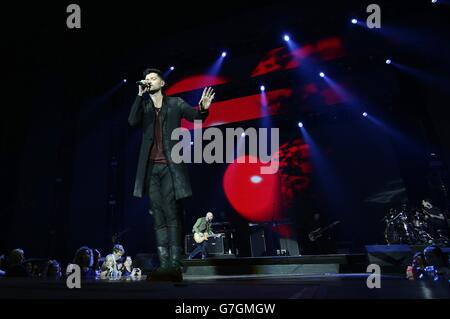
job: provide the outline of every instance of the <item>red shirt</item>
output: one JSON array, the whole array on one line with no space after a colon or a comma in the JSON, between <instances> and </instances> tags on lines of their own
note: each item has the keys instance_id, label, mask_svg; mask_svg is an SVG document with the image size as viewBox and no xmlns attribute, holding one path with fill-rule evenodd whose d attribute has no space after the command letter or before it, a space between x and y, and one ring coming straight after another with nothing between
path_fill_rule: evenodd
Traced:
<instances>
[{"instance_id":1,"label":"red shirt","mask_svg":"<svg viewBox=\"0 0 450 319\"><path fill-rule=\"evenodd\" d=\"M162 108L158 108L154 108L156 114L155 118L154 135L154 139L153 143L151 147L150 156L150 160L156 163L167 163L167 160L163 150L162 133L162 129L161 118L160 116Z\"/></svg>"}]
</instances>

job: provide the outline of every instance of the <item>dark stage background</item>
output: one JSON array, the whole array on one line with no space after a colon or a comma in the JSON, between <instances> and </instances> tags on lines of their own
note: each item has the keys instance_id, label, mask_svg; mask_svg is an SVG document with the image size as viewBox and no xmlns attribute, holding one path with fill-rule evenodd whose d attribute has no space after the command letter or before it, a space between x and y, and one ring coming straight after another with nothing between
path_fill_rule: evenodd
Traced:
<instances>
[{"instance_id":1,"label":"dark stage background","mask_svg":"<svg viewBox=\"0 0 450 319\"><path fill-rule=\"evenodd\" d=\"M444 115L448 99L449 50L448 39L449 6L442 5L438 10L424 3L381 1L383 31L371 31L348 23L352 16L365 17L366 1L294 3L280 1L276 3L217 4L218 9L206 4L103 3L81 2L82 28L70 30L66 26L66 3L42 3L24 6L7 6L2 24L6 69L6 98L3 104L2 136L0 252L22 246L29 256L54 257L67 260L79 246L86 245L108 252L114 235L119 236L129 255L155 251L149 200L132 197L141 131L128 125L127 116L137 91L135 83L145 67L176 68L167 77L167 94L182 97L195 107L205 85L213 85L216 90L216 100L206 125L220 128L280 128L280 172L273 178L266 177L256 186L250 180L255 165L243 165L225 182L228 164L189 164L194 196L185 202L184 224L188 233L197 218L209 211L215 212L215 222L230 222L237 231L237 242L241 255L250 255L248 222L292 221L291 227L277 227L281 235L295 238L302 247L309 219L314 211L321 211L329 222L340 220L334 234L339 246L351 252L363 251L365 244L384 243L382 217L389 208L407 201L413 203L430 196L442 207L447 205L448 194L442 192L442 186L448 187L449 144L450 134ZM408 72L383 63L388 56L409 66ZM261 109L260 84L265 86L267 105ZM289 47L281 38L287 32L298 47ZM228 54L216 70L212 68L224 49ZM301 120L308 136L297 126ZM328 75L325 80L317 75L322 71Z\"/></svg>"}]
</instances>

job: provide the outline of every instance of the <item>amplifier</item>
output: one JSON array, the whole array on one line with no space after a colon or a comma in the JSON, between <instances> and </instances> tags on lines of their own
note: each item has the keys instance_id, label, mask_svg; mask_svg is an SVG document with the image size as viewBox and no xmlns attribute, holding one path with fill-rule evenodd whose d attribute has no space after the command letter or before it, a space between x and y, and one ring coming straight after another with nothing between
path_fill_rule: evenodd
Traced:
<instances>
[{"instance_id":1,"label":"amplifier","mask_svg":"<svg viewBox=\"0 0 450 319\"><path fill-rule=\"evenodd\" d=\"M251 231L250 236L250 240L251 256L254 257L260 257L266 255L267 255L267 249L268 251L266 244L265 232L263 228L259 229L255 229Z\"/></svg>"},{"instance_id":2,"label":"amplifier","mask_svg":"<svg viewBox=\"0 0 450 319\"><path fill-rule=\"evenodd\" d=\"M219 255L226 254L225 244L225 240L224 236L220 236L222 237L213 237L208 239L206 243L206 250L209 255ZM185 238L185 250L186 254L189 254L196 246L196 244L194 240L193 235L186 235Z\"/></svg>"}]
</instances>

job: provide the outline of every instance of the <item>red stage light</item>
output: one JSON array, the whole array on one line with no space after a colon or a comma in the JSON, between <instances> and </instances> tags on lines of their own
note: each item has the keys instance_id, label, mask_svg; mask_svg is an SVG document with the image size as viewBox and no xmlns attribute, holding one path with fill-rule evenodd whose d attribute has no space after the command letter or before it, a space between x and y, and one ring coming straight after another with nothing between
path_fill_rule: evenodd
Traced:
<instances>
[{"instance_id":1,"label":"red stage light","mask_svg":"<svg viewBox=\"0 0 450 319\"><path fill-rule=\"evenodd\" d=\"M268 221L275 219L280 219L280 196L279 177L278 173L274 174L260 174L260 167L268 165L260 162L259 160L255 163L250 163L250 156L244 156L245 163L231 163L226 170L223 181L223 185L225 193L230 203L237 212L249 221L257 222Z\"/></svg>"},{"instance_id":2,"label":"red stage light","mask_svg":"<svg viewBox=\"0 0 450 319\"><path fill-rule=\"evenodd\" d=\"M207 86L214 86L223 84L229 82L225 78L218 76L205 75L201 74L202 75L194 75L173 84L173 85L166 89L165 94L170 95L201 89Z\"/></svg>"}]
</instances>

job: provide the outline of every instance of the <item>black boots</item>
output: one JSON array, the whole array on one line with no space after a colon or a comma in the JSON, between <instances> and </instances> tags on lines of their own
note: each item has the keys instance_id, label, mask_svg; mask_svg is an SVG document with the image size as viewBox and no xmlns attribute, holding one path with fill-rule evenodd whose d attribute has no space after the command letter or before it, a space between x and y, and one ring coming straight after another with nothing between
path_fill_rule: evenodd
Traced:
<instances>
[{"instance_id":1,"label":"black boots","mask_svg":"<svg viewBox=\"0 0 450 319\"><path fill-rule=\"evenodd\" d=\"M170 253L170 258L165 259L165 257L169 257L169 254L165 255L162 260L160 256L160 260L161 266L157 270L150 273L147 277L147 281L169 281L178 282L183 281L183 276L180 259L181 257L181 247L171 247ZM163 247L162 251L168 252L168 248ZM160 250L158 246L158 253Z\"/></svg>"},{"instance_id":2,"label":"black boots","mask_svg":"<svg viewBox=\"0 0 450 319\"><path fill-rule=\"evenodd\" d=\"M182 236L181 225L179 224L174 227L168 227L169 238L170 248L170 266L172 269L174 274L176 274L176 278L182 280L182 267L183 269L182 260L182 254L183 252L181 236Z\"/></svg>"},{"instance_id":3,"label":"black boots","mask_svg":"<svg viewBox=\"0 0 450 319\"><path fill-rule=\"evenodd\" d=\"M158 248L157 246L159 260L160 262L160 268L164 269L169 267L170 265L170 258L169 251L167 247L159 246Z\"/></svg>"},{"instance_id":4,"label":"black boots","mask_svg":"<svg viewBox=\"0 0 450 319\"><path fill-rule=\"evenodd\" d=\"M170 267L182 269L181 254L182 256L182 248L178 246L171 246L170 249Z\"/></svg>"},{"instance_id":5,"label":"black boots","mask_svg":"<svg viewBox=\"0 0 450 319\"><path fill-rule=\"evenodd\" d=\"M158 254L160 262L160 266L156 271L149 273L147 280L154 281L166 281L179 282L183 280L182 273L182 264L181 259L183 250L181 246L181 238L182 232L180 223L178 220L176 225L165 227L161 227L156 229L156 235Z\"/></svg>"},{"instance_id":6,"label":"black boots","mask_svg":"<svg viewBox=\"0 0 450 319\"><path fill-rule=\"evenodd\" d=\"M170 250L165 247L158 247L158 253L160 261L160 267L156 271L149 273L147 280L152 281L163 281L180 282L183 280L182 271L182 265L181 260L182 248L178 246L171 246Z\"/></svg>"}]
</instances>

